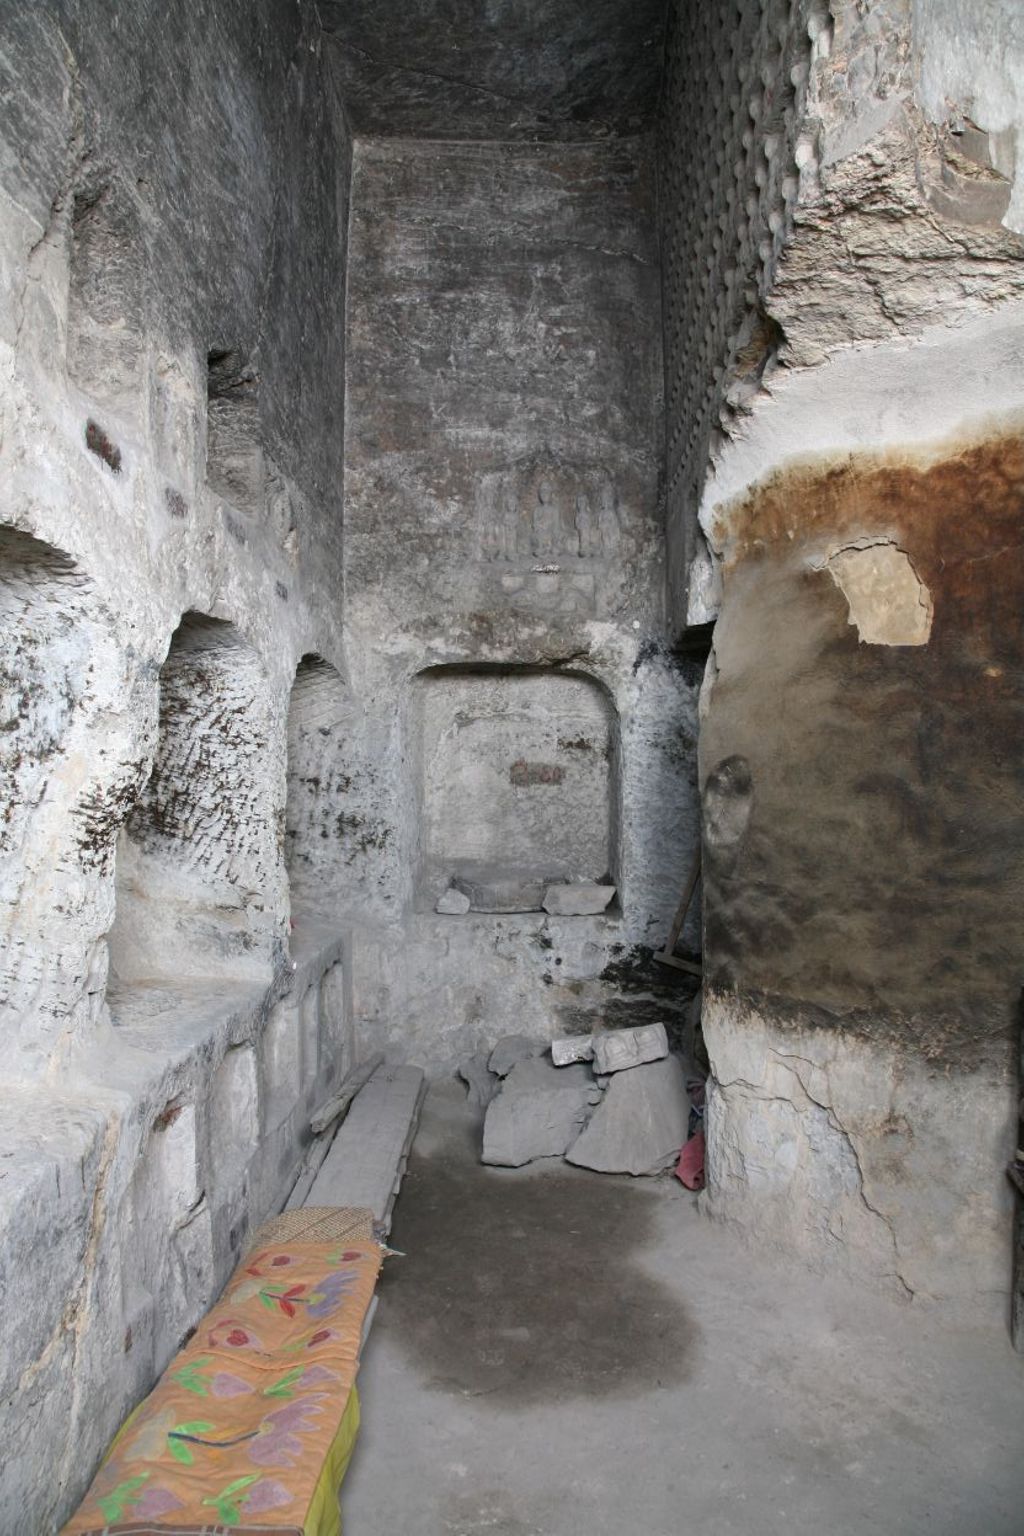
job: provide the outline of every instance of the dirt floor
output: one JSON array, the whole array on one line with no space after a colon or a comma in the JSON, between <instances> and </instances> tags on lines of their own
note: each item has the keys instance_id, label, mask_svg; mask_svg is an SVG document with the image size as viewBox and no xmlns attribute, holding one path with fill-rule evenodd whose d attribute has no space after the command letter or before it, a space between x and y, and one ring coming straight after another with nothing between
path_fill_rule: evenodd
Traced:
<instances>
[{"instance_id":1,"label":"dirt floor","mask_svg":"<svg viewBox=\"0 0 1024 1536\"><path fill-rule=\"evenodd\" d=\"M608 1178L552 1162L519 1172L485 1169L476 1162L480 1131L457 1083L431 1091L397 1210L391 1242L407 1256L387 1261L379 1306L360 1377L364 1428L342 1496L346 1536L710 1536L878 1535L1023 1536L1024 1523L1024 1362L1001 1336L950 1330L937 1317L768 1260L698 1215L694 1200L672 1179Z\"/></svg>"}]
</instances>

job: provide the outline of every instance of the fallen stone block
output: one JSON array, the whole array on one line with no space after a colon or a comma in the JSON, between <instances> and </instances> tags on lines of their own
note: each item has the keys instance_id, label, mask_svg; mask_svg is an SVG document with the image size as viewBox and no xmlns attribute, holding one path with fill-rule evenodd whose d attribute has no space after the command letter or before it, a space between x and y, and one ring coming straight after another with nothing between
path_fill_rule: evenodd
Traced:
<instances>
[{"instance_id":1,"label":"fallen stone block","mask_svg":"<svg viewBox=\"0 0 1024 1536\"><path fill-rule=\"evenodd\" d=\"M503 1079L518 1062L542 1055L547 1049L547 1042L522 1035L515 1034L503 1037L497 1042L490 1054L488 1064L490 1071Z\"/></svg>"},{"instance_id":2,"label":"fallen stone block","mask_svg":"<svg viewBox=\"0 0 1024 1536\"><path fill-rule=\"evenodd\" d=\"M664 1058L668 1055L668 1040L664 1025L659 1022L627 1029L607 1031L593 1036L593 1055L594 1071L602 1075L618 1072Z\"/></svg>"},{"instance_id":3,"label":"fallen stone block","mask_svg":"<svg viewBox=\"0 0 1024 1536\"><path fill-rule=\"evenodd\" d=\"M589 1069L583 1063L559 1069L541 1058L523 1059L511 1069L498 1095L488 1106L484 1127L482 1162L493 1165L517 1167L542 1157L562 1156L574 1142L592 1109L589 1098L595 1086Z\"/></svg>"},{"instance_id":4,"label":"fallen stone block","mask_svg":"<svg viewBox=\"0 0 1024 1536\"><path fill-rule=\"evenodd\" d=\"M674 1164L688 1135L690 1105L683 1070L677 1059L671 1056L615 1074L587 1126L565 1153L570 1163L595 1170L637 1175L657 1173Z\"/></svg>"},{"instance_id":5,"label":"fallen stone block","mask_svg":"<svg viewBox=\"0 0 1024 1536\"><path fill-rule=\"evenodd\" d=\"M549 885L543 897L543 909L552 915L568 916L579 915L597 915L604 911L615 894L616 889L614 885L584 882Z\"/></svg>"},{"instance_id":6,"label":"fallen stone block","mask_svg":"<svg viewBox=\"0 0 1024 1536\"><path fill-rule=\"evenodd\" d=\"M567 1037L553 1041L550 1048L553 1064L559 1068L579 1062L588 1062L592 1060L594 1052L592 1035L580 1035Z\"/></svg>"},{"instance_id":7,"label":"fallen stone block","mask_svg":"<svg viewBox=\"0 0 1024 1536\"><path fill-rule=\"evenodd\" d=\"M488 1051L480 1051L461 1062L457 1069L458 1075L466 1082L468 1089L467 1101L472 1107L485 1109L500 1089L500 1079L490 1071L488 1064L489 1055Z\"/></svg>"},{"instance_id":8,"label":"fallen stone block","mask_svg":"<svg viewBox=\"0 0 1024 1536\"><path fill-rule=\"evenodd\" d=\"M469 912L471 904L469 895L455 886L450 886L441 896L435 905L435 912L445 915L464 915Z\"/></svg>"}]
</instances>

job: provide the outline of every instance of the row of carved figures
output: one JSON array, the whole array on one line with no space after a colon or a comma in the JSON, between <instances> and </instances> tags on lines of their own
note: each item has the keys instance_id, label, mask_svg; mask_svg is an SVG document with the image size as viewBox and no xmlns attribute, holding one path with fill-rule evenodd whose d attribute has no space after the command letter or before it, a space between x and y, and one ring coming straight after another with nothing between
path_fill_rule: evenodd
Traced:
<instances>
[{"instance_id":1,"label":"row of carved figures","mask_svg":"<svg viewBox=\"0 0 1024 1536\"><path fill-rule=\"evenodd\" d=\"M620 532L614 493L610 486L603 487L593 499L586 491L577 491L571 512L557 501L550 481L541 480L532 504L522 505L518 496L511 490L501 499L496 516L485 517L481 531L481 552L483 559L515 561L525 557L546 558L565 555L583 559L596 559L610 554L617 544Z\"/></svg>"}]
</instances>

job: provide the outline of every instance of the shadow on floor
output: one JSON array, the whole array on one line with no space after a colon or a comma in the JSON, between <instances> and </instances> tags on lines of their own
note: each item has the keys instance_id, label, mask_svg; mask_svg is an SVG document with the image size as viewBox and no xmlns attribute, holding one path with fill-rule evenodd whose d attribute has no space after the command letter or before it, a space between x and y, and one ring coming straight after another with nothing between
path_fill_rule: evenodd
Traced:
<instances>
[{"instance_id":1,"label":"shadow on floor","mask_svg":"<svg viewBox=\"0 0 1024 1536\"><path fill-rule=\"evenodd\" d=\"M380 1326L406 1351L429 1387L462 1397L489 1397L504 1405L524 1406L587 1397L631 1396L685 1381L690 1371L697 1331L678 1295L647 1275L639 1265L645 1243L653 1238L657 1196L643 1181L588 1174L553 1160L526 1172L485 1169L476 1161L478 1140L465 1136L439 1150L413 1156L396 1210L391 1243L407 1256L387 1261L381 1286Z\"/></svg>"}]
</instances>

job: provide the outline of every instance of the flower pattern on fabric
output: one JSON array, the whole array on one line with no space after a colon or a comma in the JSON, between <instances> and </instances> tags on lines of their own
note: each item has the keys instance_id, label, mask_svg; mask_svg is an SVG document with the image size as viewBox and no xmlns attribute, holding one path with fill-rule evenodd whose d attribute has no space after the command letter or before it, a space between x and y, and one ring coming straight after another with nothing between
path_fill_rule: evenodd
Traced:
<instances>
[{"instance_id":1,"label":"flower pattern on fabric","mask_svg":"<svg viewBox=\"0 0 1024 1536\"><path fill-rule=\"evenodd\" d=\"M356 1282L356 1275L351 1271L338 1270L330 1273L322 1280L317 1283L307 1299L306 1313L309 1318L319 1320L326 1318L337 1310L346 1294L351 1291Z\"/></svg>"},{"instance_id":2,"label":"flower pattern on fabric","mask_svg":"<svg viewBox=\"0 0 1024 1536\"><path fill-rule=\"evenodd\" d=\"M277 1480L260 1477L252 1486L246 1494L243 1502L246 1515L258 1514L286 1507L294 1501L294 1495Z\"/></svg>"},{"instance_id":3,"label":"flower pattern on fabric","mask_svg":"<svg viewBox=\"0 0 1024 1536\"><path fill-rule=\"evenodd\" d=\"M112 1524L145 1522L178 1530L241 1526L280 1528L283 1509L298 1529L304 1521L290 1512L314 1508L314 1493L328 1457L348 1454L357 1415L351 1397L363 1324L381 1262L379 1246L367 1240L361 1248L312 1243L265 1249L245 1260L189 1345L182 1350L115 1441L79 1512L65 1529L65 1536L97 1536Z\"/></svg>"},{"instance_id":4,"label":"flower pattern on fabric","mask_svg":"<svg viewBox=\"0 0 1024 1536\"><path fill-rule=\"evenodd\" d=\"M213 1347L226 1347L237 1350L250 1350L263 1351L263 1343L253 1330L242 1321L235 1318L225 1318L218 1321L207 1334L208 1344Z\"/></svg>"},{"instance_id":5,"label":"flower pattern on fabric","mask_svg":"<svg viewBox=\"0 0 1024 1536\"><path fill-rule=\"evenodd\" d=\"M323 1413L324 1394L315 1394L305 1398L297 1399L286 1406L267 1414L260 1427L260 1432L248 1447L249 1458L259 1466L291 1466L302 1451L302 1443L298 1437L300 1433L316 1427L317 1417Z\"/></svg>"},{"instance_id":6,"label":"flower pattern on fabric","mask_svg":"<svg viewBox=\"0 0 1024 1536\"><path fill-rule=\"evenodd\" d=\"M134 1504L132 1511L134 1516L144 1519L151 1519L171 1513L183 1507L183 1500L169 1489L156 1486L146 1486Z\"/></svg>"}]
</instances>

